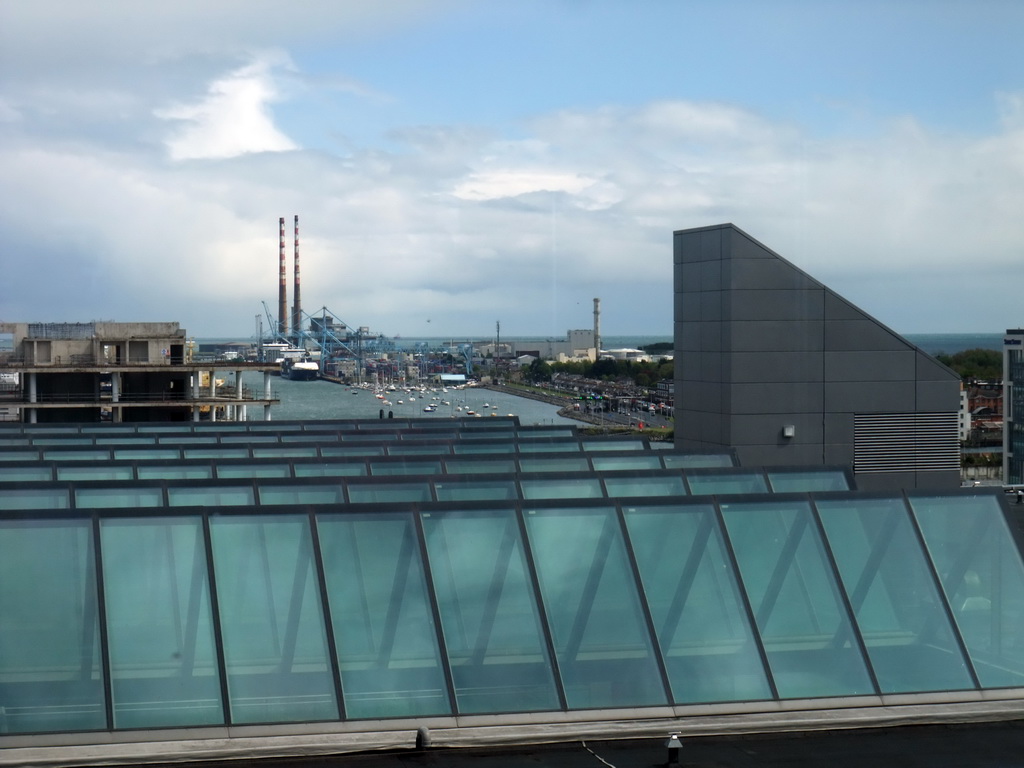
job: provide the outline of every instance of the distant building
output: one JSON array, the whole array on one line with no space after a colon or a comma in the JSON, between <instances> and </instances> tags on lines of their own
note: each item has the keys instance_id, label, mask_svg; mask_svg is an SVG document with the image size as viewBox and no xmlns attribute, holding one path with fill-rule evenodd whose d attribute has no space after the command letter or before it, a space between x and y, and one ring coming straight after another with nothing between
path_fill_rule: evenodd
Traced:
<instances>
[{"instance_id":1,"label":"distant building","mask_svg":"<svg viewBox=\"0 0 1024 768\"><path fill-rule=\"evenodd\" d=\"M1024 329L1008 329L1004 337L1003 358L1003 405L1004 425L1003 429L1004 463L1003 468L1004 484L1024 484Z\"/></svg>"},{"instance_id":2,"label":"distant building","mask_svg":"<svg viewBox=\"0 0 1024 768\"><path fill-rule=\"evenodd\" d=\"M674 232L677 447L687 450L712 450L734 446L744 465L852 465L860 488L886 489L956 487L960 481L958 426L960 379L954 372L735 226L726 224Z\"/></svg>"},{"instance_id":3,"label":"distant building","mask_svg":"<svg viewBox=\"0 0 1024 768\"><path fill-rule=\"evenodd\" d=\"M236 361L193 362L185 331L175 323L135 323L95 322L87 323L0 323L0 334L6 337L0 360L0 371L17 377L17 384L0 394L0 402L10 420L29 422L116 422L216 420L219 411L227 418L241 420L247 406L263 406L265 418L273 401L270 394L269 373L278 366ZM258 397L234 385L243 370L263 371L265 375L263 391ZM217 368L236 372L231 389L218 389Z\"/></svg>"}]
</instances>

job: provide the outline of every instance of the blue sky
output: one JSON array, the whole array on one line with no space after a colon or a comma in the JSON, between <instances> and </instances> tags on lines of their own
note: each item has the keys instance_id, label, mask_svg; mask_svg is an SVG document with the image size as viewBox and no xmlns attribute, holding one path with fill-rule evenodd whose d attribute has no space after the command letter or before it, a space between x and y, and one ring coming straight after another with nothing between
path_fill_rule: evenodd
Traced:
<instances>
[{"instance_id":1,"label":"blue sky","mask_svg":"<svg viewBox=\"0 0 1024 768\"><path fill-rule=\"evenodd\" d=\"M601 297L603 330L608 335L671 334L671 231L730 221L899 332L998 332L1024 324L1024 4L1012 0L851 2L744 0L648 2L395 0L388 3L260 0L155 4L116 0L13 0L0 5L0 227L6 287L0 290L0 319L30 321L177 320L194 336L250 336L265 302L277 313L277 218L287 217L290 266L292 216L300 215L304 310L326 307L347 322L391 335L488 336L500 320L503 334L557 336L591 323L592 298Z\"/></svg>"}]
</instances>

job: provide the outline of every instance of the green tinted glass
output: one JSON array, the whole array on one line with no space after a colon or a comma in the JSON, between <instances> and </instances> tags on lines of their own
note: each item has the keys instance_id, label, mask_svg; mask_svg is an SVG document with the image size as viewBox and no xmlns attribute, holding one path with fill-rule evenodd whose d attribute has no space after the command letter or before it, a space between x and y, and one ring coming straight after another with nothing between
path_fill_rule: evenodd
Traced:
<instances>
[{"instance_id":1,"label":"green tinted glass","mask_svg":"<svg viewBox=\"0 0 1024 768\"><path fill-rule=\"evenodd\" d=\"M305 516L216 516L211 518L214 561L232 722L243 723L310 721L338 718L338 709L328 656L323 614L315 572L308 520Z\"/></svg>"},{"instance_id":2,"label":"green tinted glass","mask_svg":"<svg viewBox=\"0 0 1024 768\"><path fill-rule=\"evenodd\" d=\"M76 521L0 521L0 722L8 733L91 730L107 728L101 670L95 565L90 522Z\"/></svg>"},{"instance_id":3,"label":"green tinted glass","mask_svg":"<svg viewBox=\"0 0 1024 768\"><path fill-rule=\"evenodd\" d=\"M330 515L317 518L335 640L340 666L347 718L405 717L449 713L451 709L415 531L410 516L350 516Z\"/></svg>"},{"instance_id":4,"label":"green tinted glass","mask_svg":"<svg viewBox=\"0 0 1024 768\"><path fill-rule=\"evenodd\" d=\"M570 709L658 705L668 702L640 603L640 596L631 570L615 512L604 508L587 510L528 510L525 517L534 555L544 604L553 637L560 674Z\"/></svg>"},{"instance_id":5,"label":"green tinted glass","mask_svg":"<svg viewBox=\"0 0 1024 768\"><path fill-rule=\"evenodd\" d=\"M101 529L107 626L115 728L140 728L218 724L223 722L219 669L215 651L204 540L200 519L196 517L135 520L103 519Z\"/></svg>"},{"instance_id":6,"label":"green tinted glass","mask_svg":"<svg viewBox=\"0 0 1024 768\"><path fill-rule=\"evenodd\" d=\"M494 511L486 513L456 512L422 515L429 561L460 713L548 711L559 707L552 670L515 517L511 511Z\"/></svg>"},{"instance_id":7,"label":"green tinted glass","mask_svg":"<svg viewBox=\"0 0 1024 768\"><path fill-rule=\"evenodd\" d=\"M728 560L712 506L701 505L680 507L642 507L625 509L625 519L669 676L675 703L768 699L772 695L758 648L738 591L736 577Z\"/></svg>"},{"instance_id":8,"label":"green tinted glass","mask_svg":"<svg viewBox=\"0 0 1024 768\"><path fill-rule=\"evenodd\" d=\"M743 585L746 590L779 694L783 698L844 696L875 693L808 506L803 503L764 502L760 503L722 505L722 511L737 560Z\"/></svg>"},{"instance_id":9,"label":"green tinted glass","mask_svg":"<svg viewBox=\"0 0 1024 768\"><path fill-rule=\"evenodd\" d=\"M817 507L881 690L887 693L973 688L973 682L957 642L936 583L912 526L908 511L901 499L846 499L833 501L818 501Z\"/></svg>"}]
</instances>

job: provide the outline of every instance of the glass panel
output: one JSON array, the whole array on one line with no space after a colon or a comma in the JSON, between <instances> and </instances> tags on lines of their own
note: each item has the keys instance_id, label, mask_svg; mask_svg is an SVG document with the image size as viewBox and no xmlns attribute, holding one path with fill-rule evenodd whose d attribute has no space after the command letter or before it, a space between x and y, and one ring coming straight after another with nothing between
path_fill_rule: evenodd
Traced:
<instances>
[{"instance_id":1,"label":"glass panel","mask_svg":"<svg viewBox=\"0 0 1024 768\"><path fill-rule=\"evenodd\" d=\"M158 443L162 445L190 445L213 444L217 444L217 438L213 436L186 435L178 436L169 436L163 435L158 437Z\"/></svg>"},{"instance_id":2,"label":"glass panel","mask_svg":"<svg viewBox=\"0 0 1024 768\"><path fill-rule=\"evenodd\" d=\"M315 458L318 454L318 446L312 446L292 447L284 446L277 446L273 447L252 447L252 455L257 458Z\"/></svg>"},{"instance_id":3,"label":"glass panel","mask_svg":"<svg viewBox=\"0 0 1024 768\"><path fill-rule=\"evenodd\" d=\"M605 477L605 487L610 498L631 497L661 497L686 496L687 492L681 476L662 477Z\"/></svg>"},{"instance_id":4,"label":"glass panel","mask_svg":"<svg viewBox=\"0 0 1024 768\"><path fill-rule=\"evenodd\" d=\"M152 436L125 436L99 437L98 435L95 439L95 445L131 446L129 445L154 445L158 440Z\"/></svg>"},{"instance_id":5,"label":"glass panel","mask_svg":"<svg viewBox=\"0 0 1024 768\"><path fill-rule=\"evenodd\" d=\"M271 486L259 485L259 497L261 505L273 505L322 504L336 504L344 502L341 485L307 485Z\"/></svg>"},{"instance_id":6,"label":"glass panel","mask_svg":"<svg viewBox=\"0 0 1024 768\"><path fill-rule=\"evenodd\" d=\"M37 446L88 446L93 444L93 439L90 437L37 437L32 440L33 444Z\"/></svg>"},{"instance_id":7,"label":"glass panel","mask_svg":"<svg viewBox=\"0 0 1024 768\"><path fill-rule=\"evenodd\" d=\"M525 518L538 573L544 607L550 625L568 706L574 709L642 706L665 704L667 700L615 511L610 509L583 510L530 510Z\"/></svg>"},{"instance_id":8,"label":"glass panel","mask_svg":"<svg viewBox=\"0 0 1024 768\"><path fill-rule=\"evenodd\" d=\"M43 451L43 458L47 460L64 461L81 461L104 460L110 459L110 451L106 449L91 449L69 450L52 449Z\"/></svg>"},{"instance_id":9,"label":"glass panel","mask_svg":"<svg viewBox=\"0 0 1024 768\"><path fill-rule=\"evenodd\" d=\"M641 441L615 440L610 441L606 440L582 440L581 443L583 450L588 452L607 451L633 450L640 451L646 450L645 444Z\"/></svg>"},{"instance_id":10,"label":"glass panel","mask_svg":"<svg viewBox=\"0 0 1024 768\"><path fill-rule=\"evenodd\" d=\"M457 443L453 445L453 450L455 454L471 455L478 454L490 454L511 453L515 453L515 445L511 442L504 443L485 443L481 444L469 443Z\"/></svg>"},{"instance_id":11,"label":"glass panel","mask_svg":"<svg viewBox=\"0 0 1024 768\"><path fill-rule=\"evenodd\" d=\"M235 478L257 478L274 477L278 478L290 476L290 467L286 464L267 464L229 465L219 464L217 468L217 477L222 479Z\"/></svg>"},{"instance_id":12,"label":"glass panel","mask_svg":"<svg viewBox=\"0 0 1024 768\"><path fill-rule=\"evenodd\" d=\"M339 658L347 719L405 717L451 713L451 709L415 530L410 516L324 516L318 517L318 529L336 643Z\"/></svg>"},{"instance_id":13,"label":"glass panel","mask_svg":"<svg viewBox=\"0 0 1024 768\"><path fill-rule=\"evenodd\" d=\"M183 453L185 459L249 458L249 452L247 448L221 448L200 448L184 449Z\"/></svg>"},{"instance_id":14,"label":"glass panel","mask_svg":"<svg viewBox=\"0 0 1024 768\"><path fill-rule=\"evenodd\" d=\"M514 480L495 480L493 481L435 482L434 487L438 501L511 500L518 499L518 495Z\"/></svg>"},{"instance_id":15,"label":"glass panel","mask_svg":"<svg viewBox=\"0 0 1024 768\"><path fill-rule=\"evenodd\" d=\"M550 453L559 453L574 452L579 450L579 443L575 440L566 440L568 441L548 442L518 442L518 449L519 453L524 454Z\"/></svg>"},{"instance_id":16,"label":"glass panel","mask_svg":"<svg viewBox=\"0 0 1024 768\"><path fill-rule=\"evenodd\" d=\"M516 470L514 459L503 459L493 460L489 459L479 460L467 459L463 460L455 459L445 459L444 463L447 474L501 473L511 473Z\"/></svg>"},{"instance_id":17,"label":"glass panel","mask_svg":"<svg viewBox=\"0 0 1024 768\"><path fill-rule=\"evenodd\" d=\"M232 722L241 723L311 721L338 718L338 709L328 656L324 620L313 560L308 519L304 516L214 516L211 521L215 568Z\"/></svg>"},{"instance_id":18,"label":"glass panel","mask_svg":"<svg viewBox=\"0 0 1024 768\"><path fill-rule=\"evenodd\" d=\"M295 434L283 434L279 436L282 443L297 442L313 443L336 442L340 439L337 434L309 432L304 432Z\"/></svg>"},{"instance_id":19,"label":"glass panel","mask_svg":"<svg viewBox=\"0 0 1024 768\"><path fill-rule=\"evenodd\" d=\"M160 487L143 488L131 486L117 488L78 488L75 492L76 507L89 509L102 508L128 508L145 507L150 508L163 506L163 491Z\"/></svg>"},{"instance_id":20,"label":"glass panel","mask_svg":"<svg viewBox=\"0 0 1024 768\"><path fill-rule=\"evenodd\" d=\"M0 510L64 509L69 507L69 491L65 488L23 488L19 489L9 488L0 489Z\"/></svg>"},{"instance_id":21,"label":"glass panel","mask_svg":"<svg viewBox=\"0 0 1024 768\"><path fill-rule=\"evenodd\" d=\"M676 704L769 699L772 695L758 647L738 590L736 576L729 562L712 506L630 508L625 510L625 519L661 647Z\"/></svg>"},{"instance_id":22,"label":"glass panel","mask_svg":"<svg viewBox=\"0 0 1024 768\"><path fill-rule=\"evenodd\" d=\"M389 446L387 450L388 455L394 456L405 455L426 455L451 454L451 446L443 444L432 443L424 445L412 445L406 444ZM430 440L436 440L431 435Z\"/></svg>"},{"instance_id":23,"label":"glass panel","mask_svg":"<svg viewBox=\"0 0 1024 768\"><path fill-rule=\"evenodd\" d=\"M27 467L0 467L0 482L23 482L44 480L49 481L53 479L53 471L50 466L29 466Z\"/></svg>"},{"instance_id":24,"label":"glass panel","mask_svg":"<svg viewBox=\"0 0 1024 768\"><path fill-rule=\"evenodd\" d=\"M209 595L205 545L200 517L135 520L102 520L101 527L105 597L115 728L142 728L218 724L224 721Z\"/></svg>"},{"instance_id":25,"label":"glass panel","mask_svg":"<svg viewBox=\"0 0 1024 768\"><path fill-rule=\"evenodd\" d=\"M213 470L211 466L203 465L195 465L191 466L185 465L143 466L139 465L137 469L138 479L208 479L213 477Z\"/></svg>"},{"instance_id":26,"label":"glass panel","mask_svg":"<svg viewBox=\"0 0 1024 768\"><path fill-rule=\"evenodd\" d=\"M57 466L57 479L65 481L88 480L131 480L135 478L132 466L117 466L84 464L86 465L62 466Z\"/></svg>"},{"instance_id":27,"label":"glass panel","mask_svg":"<svg viewBox=\"0 0 1024 768\"><path fill-rule=\"evenodd\" d=\"M422 515L429 559L459 711L463 713L511 712L535 712L560 708L554 679L515 516L512 511L495 511L486 513L458 512Z\"/></svg>"},{"instance_id":28,"label":"glass panel","mask_svg":"<svg viewBox=\"0 0 1024 768\"><path fill-rule=\"evenodd\" d=\"M587 457L582 455L577 457L553 458L536 458L520 457L519 464L522 472L590 472L591 468Z\"/></svg>"},{"instance_id":29,"label":"glass panel","mask_svg":"<svg viewBox=\"0 0 1024 768\"><path fill-rule=\"evenodd\" d=\"M769 489L761 472L742 472L744 473L712 474L688 473L687 479L692 495L711 495L767 493Z\"/></svg>"},{"instance_id":30,"label":"glass panel","mask_svg":"<svg viewBox=\"0 0 1024 768\"><path fill-rule=\"evenodd\" d=\"M441 473L441 461L403 461L399 460L387 462L379 461L370 463L370 474L379 476L408 474L413 475L428 475Z\"/></svg>"},{"instance_id":31,"label":"glass panel","mask_svg":"<svg viewBox=\"0 0 1024 768\"><path fill-rule=\"evenodd\" d=\"M817 507L880 688L885 693L974 688L966 663L958 646L935 581L919 543L902 499L861 499L818 501Z\"/></svg>"},{"instance_id":32,"label":"glass panel","mask_svg":"<svg viewBox=\"0 0 1024 768\"><path fill-rule=\"evenodd\" d=\"M681 454L666 452L660 454L666 468L703 468L730 467L734 466L732 456L727 454Z\"/></svg>"},{"instance_id":33,"label":"glass panel","mask_svg":"<svg viewBox=\"0 0 1024 768\"><path fill-rule=\"evenodd\" d=\"M911 497L910 502L939 575L943 589L980 682L985 687L1023 686L1024 681L1024 564L1002 512L999 500L994 496L952 496L948 497Z\"/></svg>"},{"instance_id":34,"label":"glass panel","mask_svg":"<svg viewBox=\"0 0 1024 768\"><path fill-rule=\"evenodd\" d=\"M765 502L761 503L721 505L722 511L739 566L741 578L751 604L780 697L793 698L854 695L875 693L807 504L798 502Z\"/></svg>"},{"instance_id":35,"label":"glass panel","mask_svg":"<svg viewBox=\"0 0 1024 768\"><path fill-rule=\"evenodd\" d=\"M594 469L600 471L646 469L661 469L662 465L659 456L655 454L646 454L631 456L594 456L592 460Z\"/></svg>"},{"instance_id":36,"label":"glass panel","mask_svg":"<svg viewBox=\"0 0 1024 768\"><path fill-rule=\"evenodd\" d=\"M0 701L2 705L0 720L5 733L89 730L106 728L106 718L99 649L99 626L91 527L88 521L0 521Z\"/></svg>"},{"instance_id":37,"label":"glass panel","mask_svg":"<svg viewBox=\"0 0 1024 768\"><path fill-rule=\"evenodd\" d=\"M25 461L32 461L40 459L40 451L34 450L7 450L0 452L0 461L4 462Z\"/></svg>"},{"instance_id":38,"label":"glass panel","mask_svg":"<svg viewBox=\"0 0 1024 768\"><path fill-rule=\"evenodd\" d=\"M317 464L305 463L293 465L295 477L330 477L353 476L363 476L367 475L366 465L361 462L325 462Z\"/></svg>"},{"instance_id":39,"label":"glass panel","mask_svg":"<svg viewBox=\"0 0 1024 768\"><path fill-rule=\"evenodd\" d=\"M220 439L222 444L233 444L242 443L249 445L260 443L278 443L277 435L259 435L247 432L242 434L223 434Z\"/></svg>"},{"instance_id":40,"label":"glass panel","mask_svg":"<svg viewBox=\"0 0 1024 768\"><path fill-rule=\"evenodd\" d=\"M768 470L768 475L773 493L798 492L842 491L850 489L846 474L840 470L811 469L803 471L787 471L783 472Z\"/></svg>"},{"instance_id":41,"label":"glass panel","mask_svg":"<svg viewBox=\"0 0 1024 768\"><path fill-rule=\"evenodd\" d=\"M176 487L168 488L168 506L242 506L255 504L255 496L252 486L229 487L225 485L215 487Z\"/></svg>"},{"instance_id":42,"label":"glass panel","mask_svg":"<svg viewBox=\"0 0 1024 768\"><path fill-rule=\"evenodd\" d=\"M523 499L568 499L603 498L604 494L599 479L595 477L574 477L576 478L526 479L521 480Z\"/></svg>"},{"instance_id":43,"label":"glass panel","mask_svg":"<svg viewBox=\"0 0 1024 768\"><path fill-rule=\"evenodd\" d=\"M181 457L180 449L176 448L155 448L151 449L115 449L114 454L115 459L128 460L146 460L177 459Z\"/></svg>"},{"instance_id":44,"label":"glass panel","mask_svg":"<svg viewBox=\"0 0 1024 768\"><path fill-rule=\"evenodd\" d=\"M355 457L384 455L384 446L379 446L367 445L363 446L357 445L350 445L348 446L321 446L319 450L322 457L336 457L353 456Z\"/></svg>"},{"instance_id":45,"label":"glass panel","mask_svg":"<svg viewBox=\"0 0 1024 768\"><path fill-rule=\"evenodd\" d=\"M432 500L429 483L418 483L361 484L348 483L349 502L354 503L423 502Z\"/></svg>"}]
</instances>

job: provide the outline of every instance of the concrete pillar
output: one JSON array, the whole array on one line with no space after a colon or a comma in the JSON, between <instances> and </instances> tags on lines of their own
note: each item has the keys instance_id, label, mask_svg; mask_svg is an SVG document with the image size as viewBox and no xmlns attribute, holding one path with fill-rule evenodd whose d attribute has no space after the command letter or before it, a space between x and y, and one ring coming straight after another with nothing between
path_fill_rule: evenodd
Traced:
<instances>
[{"instance_id":1,"label":"concrete pillar","mask_svg":"<svg viewBox=\"0 0 1024 768\"><path fill-rule=\"evenodd\" d=\"M265 370L264 375L263 398L269 400L271 397L271 373ZM271 407L269 403L264 406L264 421L271 421Z\"/></svg>"},{"instance_id":2,"label":"concrete pillar","mask_svg":"<svg viewBox=\"0 0 1024 768\"><path fill-rule=\"evenodd\" d=\"M200 413L198 405L192 405L192 422L200 422Z\"/></svg>"},{"instance_id":3,"label":"concrete pillar","mask_svg":"<svg viewBox=\"0 0 1024 768\"><path fill-rule=\"evenodd\" d=\"M37 380L35 371L28 373L28 387L29 403L37 403Z\"/></svg>"}]
</instances>

